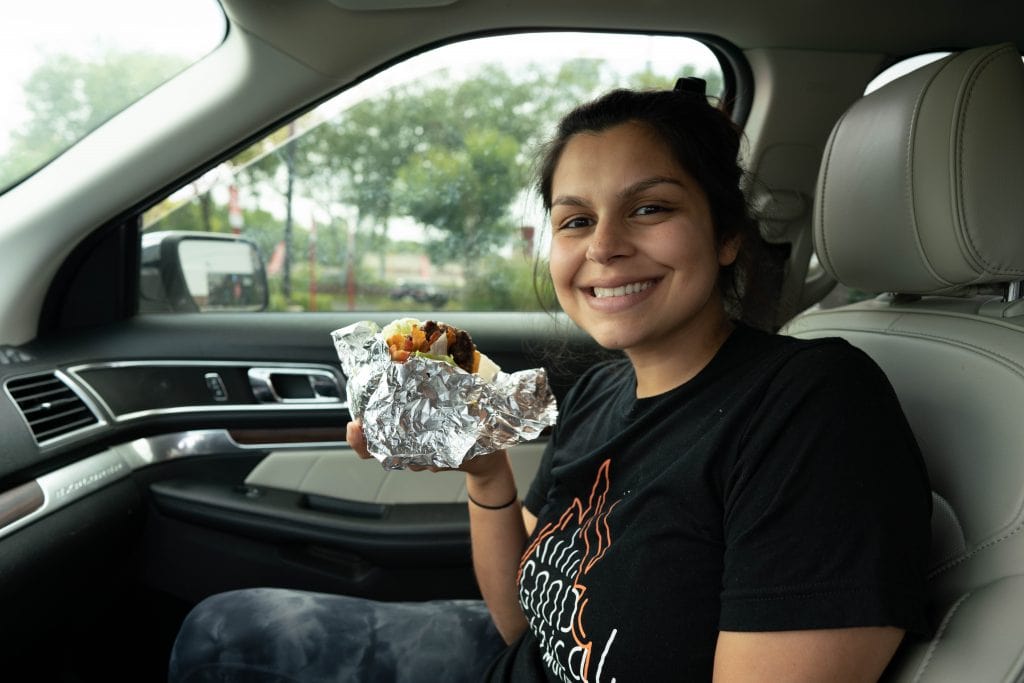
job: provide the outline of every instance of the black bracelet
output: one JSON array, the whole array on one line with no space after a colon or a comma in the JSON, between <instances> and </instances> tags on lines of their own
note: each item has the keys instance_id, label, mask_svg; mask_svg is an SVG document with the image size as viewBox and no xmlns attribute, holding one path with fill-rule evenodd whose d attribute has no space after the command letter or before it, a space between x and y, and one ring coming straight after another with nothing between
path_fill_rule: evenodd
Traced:
<instances>
[{"instance_id":1,"label":"black bracelet","mask_svg":"<svg viewBox=\"0 0 1024 683\"><path fill-rule=\"evenodd\" d=\"M481 503L473 498L467 491L467 497L470 502L481 508L489 510L499 510L507 508L518 502L518 492L516 492L511 500L504 504L494 506Z\"/></svg>"}]
</instances>

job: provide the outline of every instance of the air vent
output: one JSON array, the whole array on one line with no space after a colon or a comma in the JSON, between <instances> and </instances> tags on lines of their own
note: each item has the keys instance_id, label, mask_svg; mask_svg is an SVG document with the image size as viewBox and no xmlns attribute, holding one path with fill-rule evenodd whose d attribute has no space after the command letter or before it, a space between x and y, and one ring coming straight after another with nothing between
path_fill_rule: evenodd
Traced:
<instances>
[{"instance_id":1,"label":"air vent","mask_svg":"<svg viewBox=\"0 0 1024 683\"><path fill-rule=\"evenodd\" d=\"M36 440L40 445L64 435L71 433L98 423L98 419L79 396L61 379L52 372L9 380L6 385L7 390L22 412Z\"/></svg>"}]
</instances>

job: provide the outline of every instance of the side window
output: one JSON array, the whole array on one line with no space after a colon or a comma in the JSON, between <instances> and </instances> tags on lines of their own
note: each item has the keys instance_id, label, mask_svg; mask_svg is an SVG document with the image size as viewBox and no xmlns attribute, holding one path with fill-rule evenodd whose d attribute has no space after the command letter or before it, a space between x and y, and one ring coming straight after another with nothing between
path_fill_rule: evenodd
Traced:
<instances>
[{"instance_id":1,"label":"side window","mask_svg":"<svg viewBox=\"0 0 1024 683\"><path fill-rule=\"evenodd\" d=\"M210 279L198 296L169 296L173 284L158 279L167 270L154 262L170 243L186 244L183 233L238 235L257 245L268 283L267 311L417 310L532 310L540 307L533 286L534 258L545 249L546 221L532 187L535 158L557 119L576 104L614 86L668 88L679 76L696 75L707 79L709 94L720 95L724 79L719 63L705 44L685 37L544 33L482 38L446 46L407 60L344 92L273 133L152 207L145 215L140 311L252 309L252 296L234 308L228 295L213 303L210 291L244 292L236 283L260 276L258 261L235 273L221 266L199 273L193 266L191 280Z\"/></svg>"},{"instance_id":2,"label":"side window","mask_svg":"<svg viewBox=\"0 0 1024 683\"><path fill-rule=\"evenodd\" d=\"M944 52L930 52L909 57L889 66L876 76L867 86L864 93L866 95L880 88L886 84L900 77L947 56L951 53L946 51Z\"/></svg>"}]
</instances>

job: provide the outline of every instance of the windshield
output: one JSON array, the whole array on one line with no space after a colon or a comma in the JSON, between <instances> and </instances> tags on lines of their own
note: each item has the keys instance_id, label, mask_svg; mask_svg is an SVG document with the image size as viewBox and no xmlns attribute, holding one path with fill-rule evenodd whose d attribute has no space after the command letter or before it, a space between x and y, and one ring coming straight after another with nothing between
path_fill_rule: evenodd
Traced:
<instances>
[{"instance_id":1,"label":"windshield","mask_svg":"<svg viewBox=\"0 0 1024 683\"><path fill-rule=\"evenodd\" d=\"M107 120L214 49L226 36L226 20L217 0L109 0L90 4L79 0L51 0L40 2L8 3L0 15L0 58L5 67L0 72L0 195L53 159Z\"/></svg>"}]
</instances>

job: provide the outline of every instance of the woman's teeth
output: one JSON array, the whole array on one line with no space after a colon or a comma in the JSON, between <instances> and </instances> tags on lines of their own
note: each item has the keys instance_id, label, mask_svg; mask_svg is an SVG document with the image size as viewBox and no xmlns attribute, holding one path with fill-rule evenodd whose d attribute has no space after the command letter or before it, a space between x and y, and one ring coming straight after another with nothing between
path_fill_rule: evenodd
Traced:
<instances>
[{"instance_id":1,"label":"woman's teeth","mask_svg":"<svg viewBox=\"0 0 1024 683\"><path fill-rule=\"evenodd\" d=\"M654 280L632 283L623 286L612 288L593 287L593 291L595 298L618 297L636 293L646 290L654 284Z\"/></svg>"}]
</instances>

